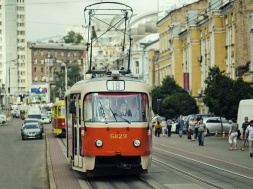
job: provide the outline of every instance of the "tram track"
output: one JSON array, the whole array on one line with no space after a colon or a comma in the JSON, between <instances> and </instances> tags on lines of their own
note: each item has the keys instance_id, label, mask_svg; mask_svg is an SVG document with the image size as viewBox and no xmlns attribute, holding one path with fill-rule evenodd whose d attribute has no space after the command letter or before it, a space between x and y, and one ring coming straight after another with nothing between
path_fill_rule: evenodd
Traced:
<instances>
[{"instance_id":1,"label":"tram track","mask_svg":"<svg viewBox=\"0 0 253 189\"><path fill-rule=\"evenodd\" d=\"M179 151L179 150L168 147L162 145L154 147L153 156L153 165L154 163L174 172L183 175L187 178L189 178L210 187L223 189L224 188L229 188L233 187L240 188L251 188L253 179L252 174L252 169L227 162L212 158L191 153L192 152L183 151L183 156Z\"/></svg>"},{"instance_id":2,"label":"tram track","mask_svg":"<svg viewBox=\"0 0 253 189\"><path fill-rule=\"evenodd\" d=\"M133 188L133 184L134 186L138 185L138 188L148 189L147 188L153 189L157 189L161 188L156 186L155 185L150 183L146 180L140 176L125 176L119 177L121 176L112 177L114 176L106 177L88 177L84 174L86 173L81 173L78 175L81 175L81 178L78 178L86 182L86 186L91 189L102 189L100 188L107 189L105 188L111 189L115 188L116 189L120 187L120 185L124 185L124 188L129 188L129 189ZM58 141L60 145L63 150L67 150L67 146L65 142L64 138L58 138Z\"/></svg>"},{"instance_id":3,"label":"tram track","mask_svg":"<svg viewBox=\"0 0 253 189\"><path fill-rule=\"evenodd\" d=\"M181 169L177 168L173 166L163 162L157 159L153 158L153 163L155 162L157 164L164 167L169 168L169 169L174 171L175 172L180 173L180 174L195 180L198 182L197 184L203 183L205 185L211 186L211 187L219 189L226 189L220 186L207 181L206 179L203 179L198 176L196 176L191 173L185 171Z\"/></svg>"},{"instance_id":4,"label":"tram track","mask_svg":"<svg viewBox=\"0 0 253 189\"><path fill-rule=\"evenodd\" d=\"M83 173L84 180L85 180L89 188L90 189L115 189L122 188L122 187L126 189L128 188L130 189L134 188L145 189L149 188L150 189L160 189L160 187L155 186L140 177L130 176L125 177L127 176L117 177L119 176L113 177L114 176L106 177L97 177L93 178L85 177L87 176Z\"/></svg>"}]
</instances>

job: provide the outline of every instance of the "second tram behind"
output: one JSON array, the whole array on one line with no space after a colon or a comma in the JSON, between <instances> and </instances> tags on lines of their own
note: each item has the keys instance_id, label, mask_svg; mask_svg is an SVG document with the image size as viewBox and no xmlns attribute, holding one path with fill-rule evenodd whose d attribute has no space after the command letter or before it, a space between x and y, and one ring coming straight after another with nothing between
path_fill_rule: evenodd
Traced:
<instances>
[{"instance_id":1,"label":"second tram behind","mask_svg":"<svg viewBox=\"0 0 253 189\"><path fill-rule=\"evenodd\" d=\"M55 102L52 108L52 122L51 120L52 126L52 130L54 135L57 136L66 136L65 118L65 105L63 100L61 101L59 101Z\"/></svg>"},{"instance_id":2,"label":"second tram behind","mask_svg":"<svg viewBox=\"0 0 253 189\"><path fill-rule=\"evenodd\" d=\"M67 156L74 170L85 172L88 176L99 175L126 174L139 174L148 172L148 169L151 164L152 150L152 127L149 121L151 114L151 105L150 88L145 82L132 78L118 75L113 75L109 77L94 78L87 80L78 82L69 89L67 91L65 95L66 113L67 143Z\"/></svg>"}]
</instances>

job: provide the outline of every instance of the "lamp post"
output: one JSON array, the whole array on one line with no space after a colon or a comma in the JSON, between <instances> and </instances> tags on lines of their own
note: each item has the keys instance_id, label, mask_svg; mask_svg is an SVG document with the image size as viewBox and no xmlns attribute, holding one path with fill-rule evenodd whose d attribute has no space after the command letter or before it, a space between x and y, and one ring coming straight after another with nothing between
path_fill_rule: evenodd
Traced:
<instances>
[{"instance_id":1,"label":"lamp post","mask_svg":"<svg viewBox=\"0 0 253 189\"><path fill-rule=\"evenodd\" d=\"M67 68L66 63L62 62L61 64L62 65L60 66L65 68L65 93L67 90L67 85L68 87L67 82Z\"/></svg>"},{"instance_id":2,"label":"lamp post","mask_svg":"<svg viewBox=\"0 0 253 189\"><path fill-rule=\"evenodd\" d=\"M8 94L7 92L8 96L6 99L6 106L7 104L7 107L10 102L10 91L11 93L10 86L10 73L11 63L15 63L17 60L16 58L15 60L12 60L5 62L10 64L8 64L8 92L7 90ZM6 79L7 81L7 76Z\"/></svg>"}]
</instances>

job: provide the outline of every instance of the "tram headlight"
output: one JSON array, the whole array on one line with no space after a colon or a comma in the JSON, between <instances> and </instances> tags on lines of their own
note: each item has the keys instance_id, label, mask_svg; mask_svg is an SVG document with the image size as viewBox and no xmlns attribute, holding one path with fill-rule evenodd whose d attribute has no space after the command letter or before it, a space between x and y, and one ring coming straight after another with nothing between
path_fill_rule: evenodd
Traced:
<instances>
[{"instance_id":1,"label":"tram headlight","mask_svg":"<svg viewBox=\"0 0 253 189\"><path fill-rule=\"evenodd\" d=\"M103 144L102 140L99 139L98 141L97 139L95 143L97 147L102 147Z\"/></svg>"},{"instance_id":2,"label":"tram headlight","mask_svg":"<svg viewBox=\"0 0 253 189\"><path fill-rule=\"evenodd\" d=\"M139 147L141 144L140 140L136 140L138 139L134 140L134 141L133 143L135 147Z\"/></svg>"}]
</instances>

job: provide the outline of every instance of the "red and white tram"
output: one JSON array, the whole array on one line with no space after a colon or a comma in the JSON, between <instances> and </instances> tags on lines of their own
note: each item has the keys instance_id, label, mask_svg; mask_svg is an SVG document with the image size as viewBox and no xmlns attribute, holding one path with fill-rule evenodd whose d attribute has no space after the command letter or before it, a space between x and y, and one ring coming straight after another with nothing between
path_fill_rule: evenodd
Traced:
<instances>
[{"instance_id":1,"label":"red and white tram","mask_svg":"<svg viewBox=\"0 0 253 189\"><path fill-rule=\"evenodd\" d=\"M151 164L152 145L151 136L152 127L149 121L151 114L151 106L150 89L147 84L136 79L125 77L113 77L94 78L86 81L80 81L68 90L65 99L65 104L69 104L66 108L67 146L67 155L69 160L72 164L72 169L88 173L88 175L99 174L97 175L112 174L140 174L146 172ZM122 104L127 107L128 115L120 112Z\"/></svg>"},{"instance_id":2,"label":"red and white tram","mask_svg":"<svg viewBox=\"0 0 253 189\"><path fill-rule=\"evenodd\" d=\"M88 11L89 19L89 34L88 38L90 41L87 45L87 55L90 48L90 54L86 56L89 67L86 74L91 74L91 78L87 80L79 81L66 91L65 95L66 115L67 155L73 169L78 171L85 172L88 176L97 175L139 174L147 172L151 164L152 154L152 126L150 122L151 118L151 103L150 88L145 82L130 76L131 44L133 40L128 32L127 25L130 19L129 12L132 12L132 8L121 3L114 3L112 6L110 2L100 2L86 7L84 11ZM102 47L101 42L105 42L107 46L110 45L107 40L100 38L104 33L97 37L93 34L95 33L92 23L97 16L102 16L101 20L106 24L103 20L103 16L108 16L103 5L107 7L114 7L109 10L113 12L118 11L117 18L121 15L123 19L109 22L107 32L113 28L113 34L117 40L122 40L122 55L118 60L114 62L118 62L117 66L112 66L113 62L105 65L101 65L102 63L93 64L92 60L97 61L101 59L97 58L93 58L92 43L97 42ZM123 34L123 38L118 38L118 34ZM129 43L125 43L128 35ZM124 52L128 48L127 53ZM122 26L126 27L123 30Z\"/></svg>"}]
</instances>

